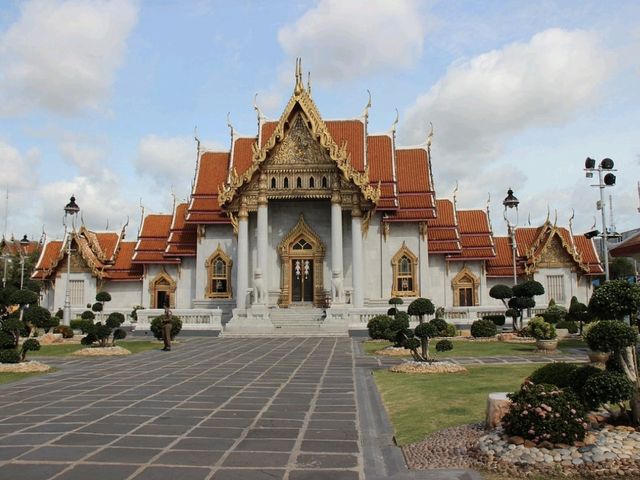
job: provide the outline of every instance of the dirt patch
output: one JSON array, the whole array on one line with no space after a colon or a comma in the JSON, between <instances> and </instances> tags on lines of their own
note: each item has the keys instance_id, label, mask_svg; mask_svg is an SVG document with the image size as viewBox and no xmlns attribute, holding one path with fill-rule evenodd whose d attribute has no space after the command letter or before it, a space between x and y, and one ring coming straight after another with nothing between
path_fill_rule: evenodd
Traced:
<instances>
[{"instance_id":1,"label":"dirt patch","mask_svg":"<svg viewBox=\"0 0 640 480\"><path fill-rule=\"evenodd\" d=\"M467 372L467 370L464 366L452 363L453 362L405 362L401 364L392 367L388 370L395 373L412 373L423 374L446 373L454 373Z\"/></svg>"},{"instance_id":2,"label":"dirt patch","mask_svg":"<svg viewBox=\"0 0 640 480\"><path fill-rule=\"evenodd\" d=\"M86 348L73 352L73 355L80 356L115 356L130 355L131 353L130 351L124 348L117 346L113 347L100 347Z\"/></svg>"},{"instance_id":3,"label":"dirt patch","mask_svg":"<svg viewBox=\"0 0 640 480\"><path fill-rule=\"evenodd\" d=\"M28 362L23 362L11 364L0 364L0 373L20 373L43 372L47 371L51 369L51 367L47 365L40 362L34 361L26 361Z\"/></svg>"}]
</instances>

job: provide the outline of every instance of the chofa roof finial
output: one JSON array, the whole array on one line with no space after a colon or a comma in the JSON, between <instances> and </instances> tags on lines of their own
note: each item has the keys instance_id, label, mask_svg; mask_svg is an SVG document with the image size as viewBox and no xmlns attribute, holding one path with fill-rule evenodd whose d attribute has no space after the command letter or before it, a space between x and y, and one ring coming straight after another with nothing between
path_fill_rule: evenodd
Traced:
<instances>
[{"instance_id":1,"label":"chofa roof finial","mask_svg":"<svg viewBox=\"0 0 640 480\"><path fill-rule=\"evenodd\" d=\"M368 117L370 107L371 109L372 103L372 98L371 93L369 89L367 89L368 97L368 102L364 108L363 112L362 113L362 118L363 116L366 120Z\"/></svg>"},{"instance_id":2,"label":"chofa roof finial","mask_svg":"<svg viewBox=\"0 0 640 480\"><path fill-rule=\"evenodd\" d=\"M430 148L432 144L432 140L434 132L433 122L429 122L430 127L429 132L427 136L427 147Z\"/></svg>"},{"instance_id":3,"label":"chofa roof finial","mask_svg":"<svg viewBox=\"0 0 640 480\"><path fill-rule=\"evenodd\" d=\"M295 77L296 81L295 85L294 94L299 95L304 91L304 87L302 77L302 68L301 57L296 57Z\"/></svg>"}]
</instances>

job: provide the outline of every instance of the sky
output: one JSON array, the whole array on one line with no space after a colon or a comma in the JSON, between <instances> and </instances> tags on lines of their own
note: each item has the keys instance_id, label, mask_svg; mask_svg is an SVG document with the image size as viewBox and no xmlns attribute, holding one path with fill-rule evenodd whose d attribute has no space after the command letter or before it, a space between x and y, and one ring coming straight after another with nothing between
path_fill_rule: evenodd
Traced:
<instances>
[{"instance_id":1,"label":"sky","mask_svg":"<svg viewBox=\"0 0 640 480\"><path fill-rule=\"evenodd\" d=\"M633 0L500 1L328 0L257 1L175 0L4 0L0 2L0 176L2 227L5 236L61 238L64 205L74 193L87 226L94 229L118 229L129 220L128 238L136 236L143 205L145 212L170 212L174 199L187 200L195 172L197 135L205 149L228 150L230 145L229 121L241 135L256 135L257 123L254 101L269 118L278 119L293 90L295 57L301 57L304 71L311 74L312 95L324 119L359 118L371 93L369 133L388 132L398 114L397 145L422 145L433 123L432 168L438 198L452 198L455 188L458 208L485 208L489 198L494 234L505 234L502 201L511 187L520 201L518 225L541 224L547 216L566 226L574 213L574 233L602 227L596 206L600 194L583 172L585 157L614 159L617 185L604 191L609 216L609 194L613 201L615 226L619 232L639 227L640 133L640 3Z\"/></svg>"}]
</instances>

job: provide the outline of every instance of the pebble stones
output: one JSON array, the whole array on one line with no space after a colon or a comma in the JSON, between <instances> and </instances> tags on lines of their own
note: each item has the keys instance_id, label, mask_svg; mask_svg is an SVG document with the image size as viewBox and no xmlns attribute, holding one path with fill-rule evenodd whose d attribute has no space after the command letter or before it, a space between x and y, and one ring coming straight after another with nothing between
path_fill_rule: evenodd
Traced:
<instances>
[{"instance_id":1,"label":"pebble stones","mask_svg":"<svg viewBox=\"0 0 640 480\"><path fill-rule=\"evenodd\" d=\"M393 366L388 370L395 373L416 373L421 374L444 373L452 373L467 372L466 368L460 365L445 361L433 362L421 362L407 361L399 365Z\"/></svg>"}]
</instances>

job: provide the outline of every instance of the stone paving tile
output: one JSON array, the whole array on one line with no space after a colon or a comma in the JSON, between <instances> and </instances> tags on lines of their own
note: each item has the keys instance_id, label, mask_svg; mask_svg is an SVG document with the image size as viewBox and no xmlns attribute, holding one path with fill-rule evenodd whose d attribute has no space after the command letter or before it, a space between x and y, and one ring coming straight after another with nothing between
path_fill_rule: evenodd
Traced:
<instances>
[{"instance_id":1,"label":"stone paving tile","mask_svg":"<svg viewBox=\"0 0 640 480\"><path fill-rule=\"evenodd\" d=\"M359 473L355 471L335 470L293 470L289 476L289 480L359 480Z\"/></svg>"},{"instance_id":2,"label":"stone paving tile","mask_svg":"<svg viewBox=\"0 0 640 480\"><path fill-rule=\"evenodd\" d=\"M244 469L223 469L216 470L211 480L279 480L284 478L285 470L255 469L256 470Z\"/></svg>"},{"instance_id":3,"label":"stone paving tile","mask_svg":"<svg viewBox=\"0 0 640 480\"><path fill-rule=\"evenodd\" d=\"M160 449L139 448L125 447L108 447L86 459L86 461L92 462L124 464L144 464L160 453Z\"/></svg>"},{"instance_id":4,"label":"stone paving tile","mask_svg":"<svg viewBox=\"0 0 640 480\"><path fill-rule=\"evenodd\" d=\"M47 461L70 462L79 460L93 451L93 447L67 446L45 446L36 449L25 454L18 459L21 461Z\"/></svg>"},{"instance_id":5,"label":"stone paving tile","mask_svg":"<svg viewBox=\"0 0 640 480\"><path fill-rule=\"evenodd\" d=\"M288 463L290 457L289 453L259 452L233 452L223 461L222 466L233 467L260 467L264 468L275 467L285 467Z\"/></svg>"},{"instance_id":6,"label":"stone paving tile","mask_svg":"<svg viewBox=\"0 0 640 480\"><path fill-rule=\"evenodd\" d=\"M33 463L9 463L2 466L1 469L2 478L10 479L47 480L54 476L58 473L67 468L68 464L58 463L59 464Z\"/></svg>"},{"instance_id":7,"label":"stone paving tile","mask_svg":"<svg viewBox=\"0 0 640 480\"><path fill-rule=\"evenodd\" d=\"M210 474L211 470L208 468L186 467L170 467L152 466L146 468L140 473L134 477L134 480L161 480L168 479L191 480L203 480Z\"/></svg>"},{"instance_id":8,"label":"stone paving tile","mask_svg":"<svg viewBox=\"0 0 640 480\"><path fill-rule=\"evenodd\" d=\"M65 472L60 476L55 478L57 480L125 480L139 468L139 467L131 465L102 465L82 464L74 466L71 470Z\"/></svg>"}]
</instances>

